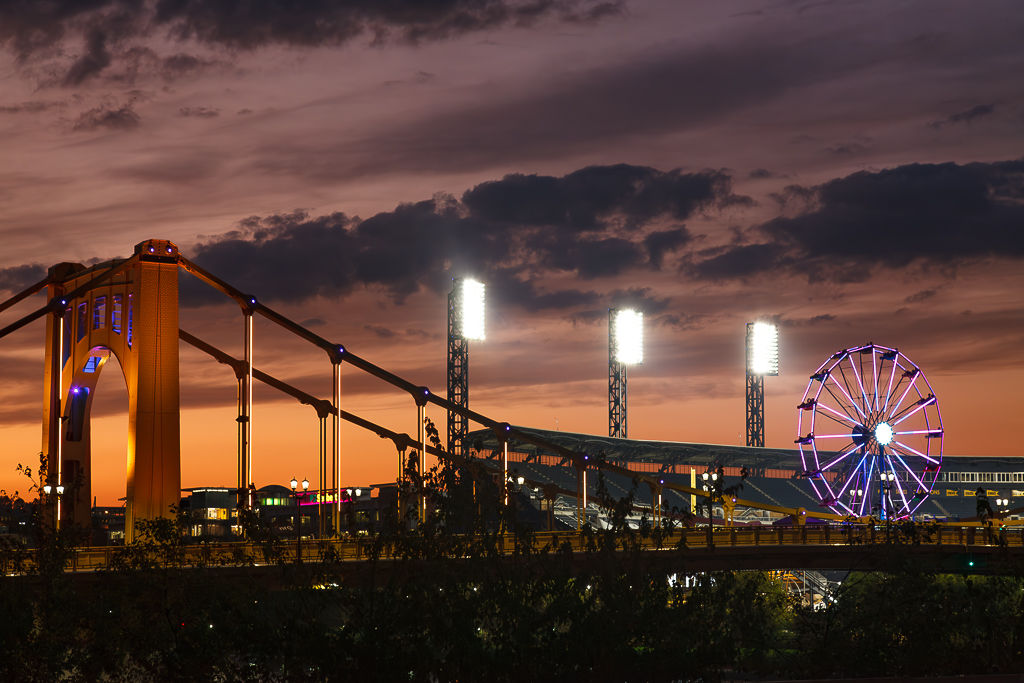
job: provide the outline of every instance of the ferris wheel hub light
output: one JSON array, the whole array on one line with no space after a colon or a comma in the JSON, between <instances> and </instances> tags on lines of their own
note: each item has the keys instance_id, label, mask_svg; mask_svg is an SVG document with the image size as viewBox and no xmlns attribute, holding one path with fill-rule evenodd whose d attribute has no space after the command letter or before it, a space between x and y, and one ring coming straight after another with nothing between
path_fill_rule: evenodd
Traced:
<instances>
[{"instance_id":1,"label":"ferris wheel hub light","mask_svg":"<svg viewBox=\"0 0 1024 683\"><path fill-rule=\"evenodd\" d=\"M892 441L894 434L892 427L887 422L880 422L875 429L875 437L878 443L882 445L887 445Z\"/></svg>"}]
</instances>

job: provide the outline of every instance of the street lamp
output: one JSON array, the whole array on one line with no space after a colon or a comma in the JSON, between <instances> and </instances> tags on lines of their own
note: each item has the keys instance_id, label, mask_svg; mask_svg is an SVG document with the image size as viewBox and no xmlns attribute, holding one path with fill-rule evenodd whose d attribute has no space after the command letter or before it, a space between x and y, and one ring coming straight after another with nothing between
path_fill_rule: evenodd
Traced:
<instances>
[{"instance_id":1,"label":"street lamp","mask_svg":"<svg viewBox=\"0 0 1024 683\"><path fill-rule=\"evenodd\" d=\"M305 477L301 483L302 491L301 495L297 490L299 483L296 478L293 477L290 482L290 486L296 507L295 520L296 544L296 561L301 563L301 523L302 519L299 501L300 496L305 494L309 487L309 482Z\"/></svg>"},{"instance_id":2,"label":"street lamp","mask_svg":"<svg viewBox=\"0 0 1024 683\"><path fill-rule=\"evenodd\" d=\"M637 365L643 363L643 313L632 309L614 309L609 309L609 437L628 438L627 419L627 385L626 366Z\"/></svg>"},{"instance_id":3,"label":"street lamp","mask_svg":"<svg viewBox=\"0 0 1024 683\"><path fill-rule=\"evenodd\" d=\"M703 482L702 488L707 493L706 502L708 517L708 542L709 548L713 543L713 502L721 498L722 479L717 471L706 471L701 475Z\"/></svg>"},{"instance_id":4,"label":"street lamp","mask_svg":"<svg viewBox=\"0 0 1024 683\"><path fill-rule=\"evenodd\" d=\"M748 447L764 447L764 375L778 376L779 372L778 330L775 325L766 322L747 323L746 330L746 443Z\"/></svg>"},{"instance_id":5,"label":"street lamp","mask_svg":"<svg viewBox=\"0 0 1024 683\"><path fill-rule=\"evenodd\" d=\"M55 486L52 486L48 483L41 488L48 499L51 493L56 493L55 504L54 526L57 531L60 527L60 498L64 492L64 486L59 484Z\"/></svg>"},{"instance_id":6,"label":"street lamp","mask_svg":"<svg viewBox=\"0 0 1024 683\"><path fill-rule=\"evenodd\" d=\"M896 479L896 474L893 472L883 472L880 473L881 487L881 499L880 508L883 519L889 520L886 508L886 502L892 489L892 484Z\"/></svg>"},{"instance_id":7,"label":"street lamp","mask_svg":"<svg viewBox=\"0 0 1024 683\"><path fill-rule=\"evenodd\" d=\"M848 492L851 497L850 506L852 512L856 506L858 502L863 502L864 489L850 489Z\"/></svg>"}]
</instances>

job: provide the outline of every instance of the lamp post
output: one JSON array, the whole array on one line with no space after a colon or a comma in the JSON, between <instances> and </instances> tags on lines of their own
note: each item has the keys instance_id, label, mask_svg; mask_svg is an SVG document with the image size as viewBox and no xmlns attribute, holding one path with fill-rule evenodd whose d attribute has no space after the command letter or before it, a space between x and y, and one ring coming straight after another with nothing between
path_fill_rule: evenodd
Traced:
<instances>
[{"instance_id":1,"label":"lamp post","mask_svg":"<svg viewBox=\"0 0 1024 683\"><path fill-rule=\"evenodd\" d=\"M851 497L850 506L851 511L856 508L857 504L863 501L864 489L850 489L848 492Z\"/></svg>"},{"instance_id":2,"label":"lamp post","mask_svg":"<svg viewBox=\"0 0 1024 683\"><path fill-rule=\"evenodd\" d=\"M709 470L700 475L703 481L702 487L706 494L706 502L708 517L708 547L713 547L713 504L715 500L719 499L721 495L722 480L718 472Z\"/></svg>"},{"instance_id":3,"label":"lamp post","mask_svg":"<svg viewBox=\"0 0 1024 683\"><path fill-rule=\"evenodd\" d=\"M880 492L881 496L880 505L880 509L882 518L889 522L889 513L887 509L887 502L894 482L896 478L895 472L880 472Z\"/></svg>"},{"instance_id":4,"label":"lamp post","mask_svg":"<svg viewBox=\"0 0 1024 683\"><path fill-rule=\"evenodd\" d=\"M296 491L300 483L293 477L290 482L290 486L296 507L295 519L296 547L296 559L297 563L302 563L301 550L301 526L302 516L299 502L300 496L305 495L309 487L309 481L305 478L301 481L302 492Z\"/></svg>"},{"instance_id":5,"label":"lamp post","mask_svg":"<svg viewBox=\"0 0 1024 683\"><path fill-rule=\"evenodd\" d=\"M58 532L60 528L60 499L64 492L64 486L59 484L55 486L53 486L48 483L42 487L44 493L47 497L48 503L51 493L55 493L54 518L54 527Z\"/></svg>"}]
</instances>

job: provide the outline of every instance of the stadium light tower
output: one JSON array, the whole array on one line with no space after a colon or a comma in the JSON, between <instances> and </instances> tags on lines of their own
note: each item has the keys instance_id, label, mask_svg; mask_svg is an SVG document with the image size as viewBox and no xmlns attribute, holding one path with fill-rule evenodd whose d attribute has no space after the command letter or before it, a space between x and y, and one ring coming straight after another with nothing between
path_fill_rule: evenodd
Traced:
<instances>
[{"instance_id":1,"label":"stadium light tower","mask_svg":"<svg viewBox=\"0 0 1024 683\"><path fill-rule=\"evenodd\" d=\"M626 366L643 363L643 313L630 309L619 309L611 308L609 312L609 431L610 437L628 438L627 421L627 389Z\"/></svg>"},{"instance_id":2,"label":"stadium light tower","mask_svg":"<svg viewBox=\"0 0 1024 683\"><path fill-rule=\"evenodd\" d=\"M448 298L447 397L449 401L463 408L468 408L468 353L470 340L481 340L485 339L484 326L484 284L471 278L458 278L453 281L453 287ZM458 413L449 411L447 416L448 428L448 452L458 455L464 455L464 440L468 432L468 418Z\"/></svg>"},{"instance_id":3,"label":"stadium light tower","mask_svg":"<svg viewBox=\"0 0 1024 683\"><path fill-rule=\"evenodd\" d=\"M779 374L778 367L778 331L775 325L765 322L755 322L746 324L746 446L765 447L764 426L764 375L776 376Z\"/></svg>"}]
</instances>

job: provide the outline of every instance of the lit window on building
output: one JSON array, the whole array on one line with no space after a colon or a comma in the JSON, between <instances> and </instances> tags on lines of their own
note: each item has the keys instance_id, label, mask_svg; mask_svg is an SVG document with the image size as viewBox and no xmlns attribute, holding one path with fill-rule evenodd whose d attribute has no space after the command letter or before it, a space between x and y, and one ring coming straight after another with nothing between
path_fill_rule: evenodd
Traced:
<instances>
[{"instance_id":1,"label":"lit window on building","mask_svg":"<svg viewBox=\"0 0 1024 683\"><path fill-rule=\"evenodd\" d=\"M100 296L95 298L93 309L93 324L92 326L94 330L102 329L105 325L106 315L106 296Z\"/></svg>"},{"instance_id":2,"label":"lit window on building","mask_svg":"<svg viewBox=\"0 0 1024 683\"><path fill-rule=\"evenodd\" d=\"M114 333L121 334L122 326L121 327L122 304L122 299L121 295L115 294L112 298L111 323L111 327Z\"/></svg>"}]
</instances>

